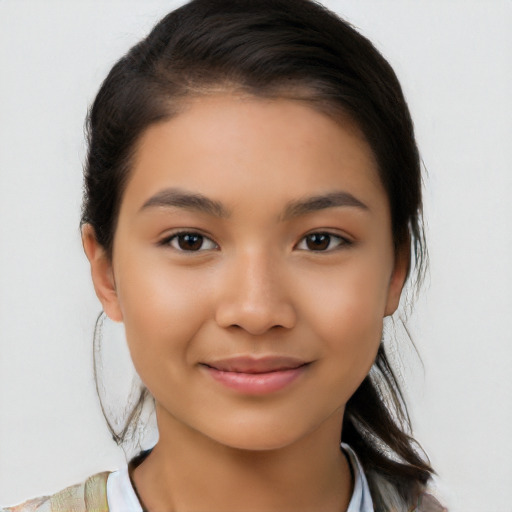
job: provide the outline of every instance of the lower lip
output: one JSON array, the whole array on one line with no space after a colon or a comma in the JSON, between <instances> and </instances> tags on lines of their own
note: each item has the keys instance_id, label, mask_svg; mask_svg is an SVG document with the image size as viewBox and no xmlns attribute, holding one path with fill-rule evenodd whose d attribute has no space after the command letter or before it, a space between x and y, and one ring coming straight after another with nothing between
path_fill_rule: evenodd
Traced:
<instances>
[{"instance_id":1,"label":"lower lip","mask_svg":"<svg viewBox=\"0 0 512 512\"><path fill-rule=\"evenodd\" d=\"M214 379L227 387L246 394L257 394L259 395L273 393L281 390L290 385L304 373L307 365L301 367L264 373L241 373L237 372L223 371L210 367L205 366L206 370Z\"/></svg>"}]
</instances>

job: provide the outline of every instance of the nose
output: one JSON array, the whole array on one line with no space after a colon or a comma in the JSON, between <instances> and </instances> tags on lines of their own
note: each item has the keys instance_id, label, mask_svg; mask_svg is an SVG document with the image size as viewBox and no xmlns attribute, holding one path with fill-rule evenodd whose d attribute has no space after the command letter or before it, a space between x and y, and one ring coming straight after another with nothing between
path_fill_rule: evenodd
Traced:
<instances>
[{"instance_id":1,"label":"nose","mask_svg":"<svg viewBox=\"0 0 512 512\"><path fill-rule=\"evenodd\" d=\"M227 265L216 308L216 323L223 328L236 327L243 329L253 335L261 335L274 328L281 327L289 330L296 324L296 312L290 298L290 292L283 274L267 254L260 252L245 255Z\"/></svg>"}]
</instances>

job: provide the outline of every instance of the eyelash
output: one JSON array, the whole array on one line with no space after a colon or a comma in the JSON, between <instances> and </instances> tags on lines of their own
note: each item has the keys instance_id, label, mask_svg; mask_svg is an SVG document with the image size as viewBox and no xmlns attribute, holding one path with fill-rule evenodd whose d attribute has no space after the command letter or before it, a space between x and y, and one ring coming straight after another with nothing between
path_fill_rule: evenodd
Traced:
<instances>
[{"instance_id":1,"label":"eyelash","mask_svg":"<svg viewBox=\"0 0 512 512\"><path fill-rule=\"evenodd\" d=\"M220 247L210 238L196 231L182 231L173 234L162 240L158 245L171 247L179 252L201 252L207 250L214 250ZM294 248L310 252L331 252L341 248L352 245L351 241L339 235L324 231L317 231L305 235ZM179 246L180 237L196 237L201 245L201 247L196 249L185 249ZM325 243L326 237L328 244L326 248L321 250L316 250L309 247L299 247L303 244L308 244L308 238L315 243ZM211 246L206 248L202 248L202 244L206 241L210 242ZM333 240L338 241L335 247L331 247ZM312 237L318 237L316 242ZM173 242L176 242L177 246L173 245Z\"/></svg>"},{"instance_id":2,"label":"eyelash","mask_svg":"<svg viewBox=\"0 0 512 512\"><path fill-rule=\"evenodd\" d=\"M305 251L314 252L332 252L339 249L352 245L352 241L344 237L329 232L323 231L318 231L307 234L303 237L295 247ZM300 248L299 246L302 244L307 244L308 238L313 237L318 237L322 243L324 237L327 237L328 241L328 244L325 250L316 250L309 248ZM337 240L338 241L335 247L331 247L333 240Z\"/></svg>"},{"instance_id":3,"label":"eyelash","mask_svg":"<svg viewBox=\"0 0 512 512\"><path fill-rule=\"evenodd\" d=\"M179 252L200 252L206 250L211 250L218 249L218 245L210 238L203 234L199 232L190 230L192 231L182 231L174 233L161 241L158 245L165 246L169 246ZM177 247L173 245L174 240L178 245L180 237L195 237L199 238L202 242L206 240L210 242L213 246L206 249L189 250L185 249L178 246Z\"/></svg>"}]
</instances>

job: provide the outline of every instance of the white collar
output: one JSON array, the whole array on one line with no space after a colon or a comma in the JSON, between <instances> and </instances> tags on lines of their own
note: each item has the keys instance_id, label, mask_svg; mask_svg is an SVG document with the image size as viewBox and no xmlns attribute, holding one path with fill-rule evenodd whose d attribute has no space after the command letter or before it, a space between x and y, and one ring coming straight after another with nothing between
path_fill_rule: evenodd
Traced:
<instances>
[{"instance_id":1,"label":"white collar","mask_svg":"<svg viewBox=\"0 0 512 512\"><path fill-rule=\"evenodd\" d=\"M110 474L107 481L107 499L109 510L109 512L143 512L142 508L131 483L128 471L128 466L126 466L121 469Z\"/></svg>"},{"instance_id":2,"label":"white collar","mask_svg":"<svg viewBox=\"0 0 512 512\"><path fill-rule=\"evenodd\" d=\"M351 500L350 500L347 512L374 512L373 504L367 480L361 464L354 451L345 443L341 443L341 448L348 456L352 468L354 479L354 487Z\"/></svg>"}]
</instances>

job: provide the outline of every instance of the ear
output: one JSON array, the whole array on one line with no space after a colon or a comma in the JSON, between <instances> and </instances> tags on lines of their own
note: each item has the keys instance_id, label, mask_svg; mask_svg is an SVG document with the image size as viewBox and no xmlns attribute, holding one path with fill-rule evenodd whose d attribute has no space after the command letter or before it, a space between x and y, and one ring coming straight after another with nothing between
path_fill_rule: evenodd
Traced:
<instances>
[{"instance_id":1,"label":"ear","mask_svg":"<svg viewBox=\"0 0 512 512\"><path fill-rule=\"evenodd\" d=\"M385 311L385 316L391 316L398 308L402 291L409 272L410 264L410 247L409 240L403 243L395 250L395 259L393 271L390 280Z\"/></svg>"},{"instance_id":2,"label":"ear","mask_svg":"<svg viewBox=\"0 0 512 512\"><path fill-rule=\"evenodd\" d=\"M107 316L114 321L121 322L123 318L117 294L111 259L107 254L105 250L97 241L93 227L89 224L84 224L82 228L82 242L85 253L90 263L91 269L91 274L96 294L100 301Z\"/></svg>"}]
</instances>

